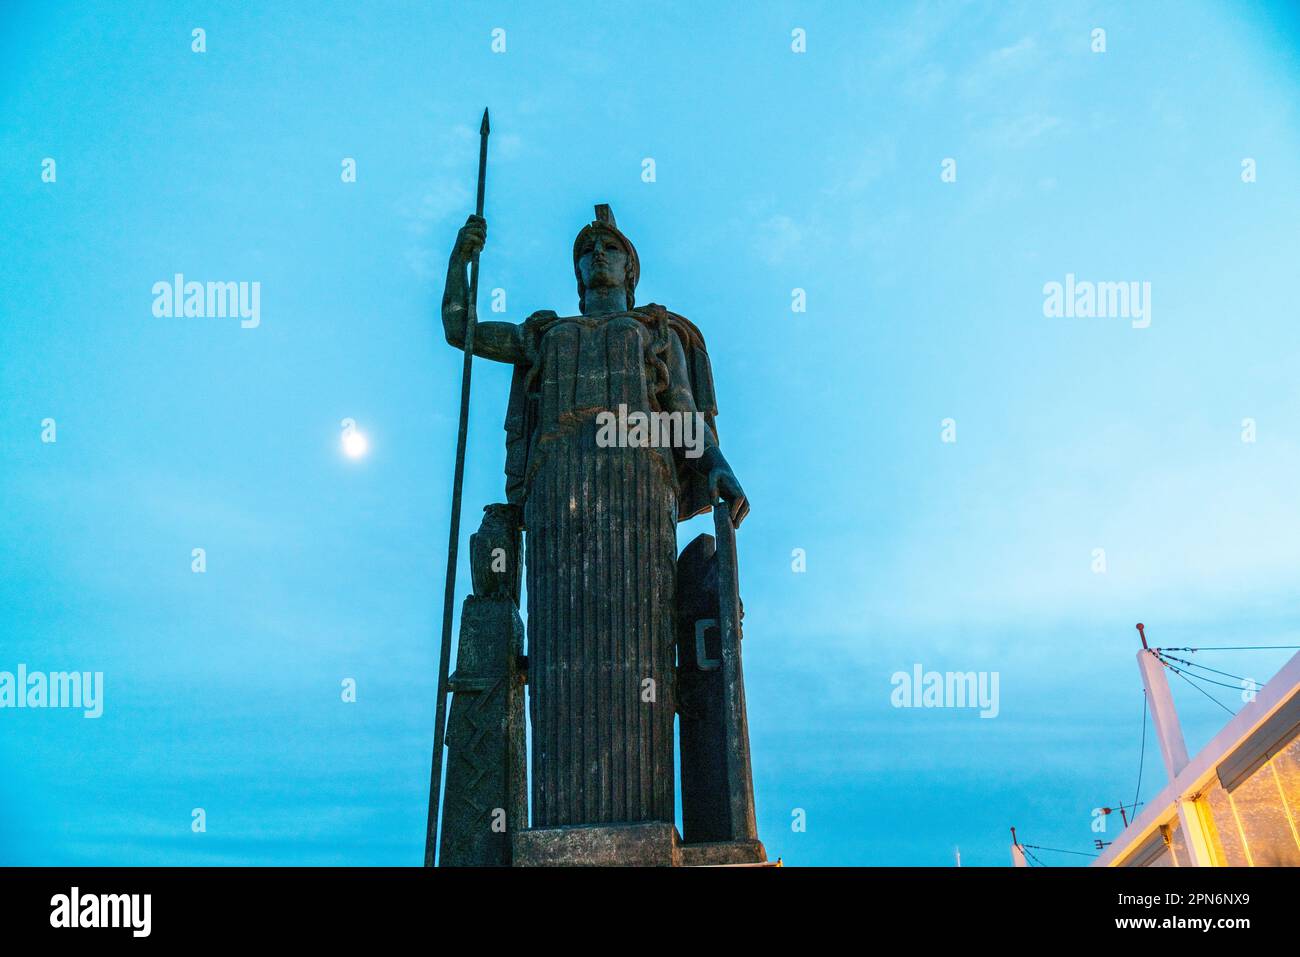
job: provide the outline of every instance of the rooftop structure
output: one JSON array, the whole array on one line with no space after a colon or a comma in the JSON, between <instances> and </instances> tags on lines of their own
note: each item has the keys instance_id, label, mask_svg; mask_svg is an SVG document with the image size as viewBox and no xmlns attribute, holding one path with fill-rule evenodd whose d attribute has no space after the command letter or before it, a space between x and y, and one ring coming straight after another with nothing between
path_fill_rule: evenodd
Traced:
<instances>
[{"instance_id":1,"label":"rooftop structure","mask_svg":"<svg viewBox=\"0 0 1300 957\"><path fill-rule=\"evenodd\" d=\"M1101 853L1092 867L1300 866L1300 652L1292 657L1197 755L1189 758L1165 673L1177 667L1161 649L1148 647L1142 624L1137 626L1144 645L1137 655L1153 723L1169 782ZM1027 866L1025 854L1013 833L1012 858L1015 866Z\"/></svg>"}]
</instances>

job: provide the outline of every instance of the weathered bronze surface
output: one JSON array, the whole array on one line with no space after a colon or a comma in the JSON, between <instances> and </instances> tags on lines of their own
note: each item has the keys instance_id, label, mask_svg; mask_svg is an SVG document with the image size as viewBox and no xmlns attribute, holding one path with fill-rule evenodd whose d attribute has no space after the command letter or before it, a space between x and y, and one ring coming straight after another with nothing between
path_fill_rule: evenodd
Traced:
<instances>
[{"instance_id":1,"label":"weathered bronze surface","mask_svg":"<svg viewBox=\"0 0 1300 957\"><path fill-rule=\"evenodd\" d=\"M680 741L683 831L687 843L727 841L731 831L726 772L723 709L721 634L718 619L717 567L713 537L702 533L684 549L678 561L679 592L677 617Z\"/></svg>"},{"instance_id":2,"label":"weathered bronze surface","mask_svg":"<svg viewBox=\"0 0 1300 957\"><path fill-rule=\"evenodd\" d=\"M519 604L522 562L520 554L521 517L517 507L509 504L492 504L484 507L484 516L479 530L470 537L470 556L472 584L475 596L507 596Z\"/></svg>"},{"instance_id":3,"label":"weathered bronze surface","mask_svg":"<svg viewBox=\"0 0 1300 957\"><path fill-rule=\"evenodd\" d=\"M449 679L452 701L446 734L447 764L439 859L442 866L488 866L511 864L510 833L527 825L527 807L523 674L520 670L524 632L517 608L517 576L506 572L517 565L519 531L514 506L489 505L480 530L471 537L471 567L476 595L467 597L462 608L456 671Z\"/></svg>"},{"instance_id":4,"label":"weathered bronze surface","mask_svg":"<svg viewBox=\"0 0 1300 957\"><path fill-rule=\"evenodd\" d=\"M528 611L527 701L531 720L531 831L522 832L522 819L511 816L515 863L682 863L674 821L674 717L678 708L679 572L675 525L723 501L720 522L741 524L750 506L717 443L712 372L703 336L690 321L658 305L634 305L640 258L607 206L598 206L596 219L580 231L572 248L580 314L533 313L524 323L480 322L473 331L472 354L515 366L506 425L507 506L493 506L472 545L476 592L510 602L519 596L516 523L522 518L525 541ZM693 807L685 822L688 842L734 845L693 854L701 862L764 859L753 829L747 734L743 720L743 687L738 658L727 660L732 684L705 690L706 723L683 724L684 792ZM486 221L476 214L460 229L449 264L442 311L446 339L464 348L471 287L465 272L486 242ZM601 437L601 413L676 413L701 424L699 446L684 442L610 444ZM731 622L718 608L717 574L700 563L692 574L713 574L714 584L683 581L693 615ZM476 630L472 641L504 654L501 636L484 637ZM489 557L503 552L510 557L503 570L493 570ZM727 702L741 706L740 721L727 724ZM698 662L681 672L688 682L699 678ZM734 554L728 568L734 595ZM449 771L447 807L450 815L452 782ZM461 655L466 653L466 629L462 626ZM463 825L446 818L446 830Z\"/></svg>"},{"instance_id":5,"label":"weathered bronze surface","mask_svg":"<svg viewBox=\"0 0 1300 957\"><path fill-rule=\"evenodd\" d=\"M517 866L680 866L682 862L681 846L674 825L664 822L640 822L585 826L572 826L530 829L514 835L514 856Z\"/></svg>"}]
</instances>

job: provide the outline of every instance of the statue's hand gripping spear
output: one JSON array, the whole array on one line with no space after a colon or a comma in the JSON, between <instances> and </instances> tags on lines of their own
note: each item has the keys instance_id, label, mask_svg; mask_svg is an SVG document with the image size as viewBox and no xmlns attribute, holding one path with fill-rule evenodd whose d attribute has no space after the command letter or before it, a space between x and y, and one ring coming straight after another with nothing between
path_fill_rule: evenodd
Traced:
<instances>
[{"instance_id":1,"label":"statue's hand gripping spear","mask_svg":"<svg viewBox=\"0 0 1300 957\"><path fill-rule=\"evenodd\" d=\"M454 473L438 677L429 810L426 833L425 866L434 866L437 850L450 657L460 517L467 435L469 399L477 313L476 309L479 268L479 250L474 250L470 262L470 284L467 302L458 435ZM477 184L476 216L483 217L489 120L488 112L485 108L480 129L480 147Z\"/></svg>"}]
</instances>

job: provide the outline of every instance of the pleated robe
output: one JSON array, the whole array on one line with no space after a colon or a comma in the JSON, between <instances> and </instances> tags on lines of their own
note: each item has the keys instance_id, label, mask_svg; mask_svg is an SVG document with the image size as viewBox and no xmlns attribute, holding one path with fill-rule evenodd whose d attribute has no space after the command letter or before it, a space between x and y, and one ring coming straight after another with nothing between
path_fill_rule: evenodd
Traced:
<instances>
[{"instance_id":1,"label":"pleated robe","mask_svg":"<svg viewBox=\"0 0 1300 957\"><path fill-rule=\"evenodd\" d=\"M541 336L532 378L537 422L528 458L525 506L530 718L532 725L532 827L674 820L673 737L675 707L674 629L677 486L671 449L600 447L596 442L599 412L657 412L656 391L666 384L653 356L667 330L625 315L608 318L559 320Z\"/></svg>"}]
</instances>

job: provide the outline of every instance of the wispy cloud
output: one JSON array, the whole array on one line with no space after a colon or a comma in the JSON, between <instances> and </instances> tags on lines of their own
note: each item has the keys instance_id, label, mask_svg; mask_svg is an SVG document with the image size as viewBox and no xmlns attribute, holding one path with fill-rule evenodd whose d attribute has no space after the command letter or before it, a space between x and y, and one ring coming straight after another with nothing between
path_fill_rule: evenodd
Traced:
<instances>
[{"instance_id":1,"label":"wispy cloud","mask_svg":"<svg viewBox=\"0 0 1300 957\"><path fill-rule=\"evenodd\" d=\"M996 148L1022 149L1062 126L1060 117L1034 112L1000 117L986 126L975 138L983 147Z\"/></svg>"},{"instance_id":2,"label":"wispy cloud","mask_svg":"<svg viewBox=\"0 0 1300 957\"><path fill-rule=\"evenodd\" d=\"M405 251L407 263L417 275L424 279L436 279L443 271L447 250L431 242L436 227L449 226L454 216L462 215L466 209L473 211L470 205L472 199L468 190L457 178L445 174L428 181L399 202L397 213L404 222L406 231L411 241Z\"/></svg>"},{"instance_id":3,"label":"wispy cloud","mask_svg":"<svg viewBox=\"0 0 1300 957\"><path fill-rule=\"evenodd\" d=\"M755 231L754 244L759 255L770 265L778 265L785 261L792 251L799 247L803 239L803 231L789 215L777 214L762 222Z\"/></svg>"}]
</instances>

